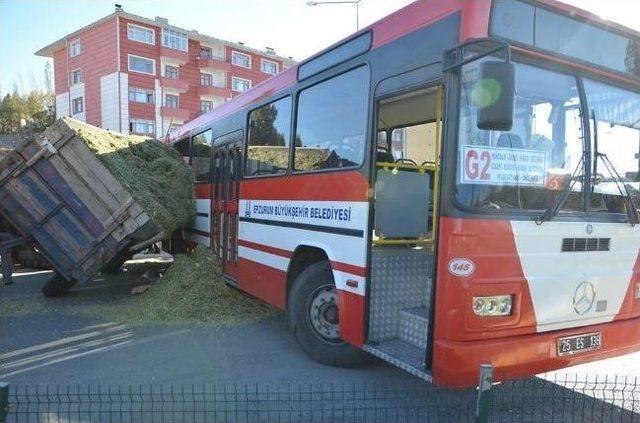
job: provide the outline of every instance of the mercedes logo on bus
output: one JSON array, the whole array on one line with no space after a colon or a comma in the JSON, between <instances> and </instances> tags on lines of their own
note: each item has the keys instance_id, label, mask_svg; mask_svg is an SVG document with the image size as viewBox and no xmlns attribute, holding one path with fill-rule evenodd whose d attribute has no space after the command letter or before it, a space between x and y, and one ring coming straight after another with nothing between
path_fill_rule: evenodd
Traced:
<instances>
[{"instance_id":1,"label":"mercedes logo on bus","mask_svg":"<svg viewBox=\"0 0 640 423\"><path fill-rule=\"evenodd\" d=\"M577 314L583 315L592 309L593 305L595 301L596 293L595 288L593 284L589 282L582 282L576 289L573 296L573 307Z\"/></svg>"}]
</instances>

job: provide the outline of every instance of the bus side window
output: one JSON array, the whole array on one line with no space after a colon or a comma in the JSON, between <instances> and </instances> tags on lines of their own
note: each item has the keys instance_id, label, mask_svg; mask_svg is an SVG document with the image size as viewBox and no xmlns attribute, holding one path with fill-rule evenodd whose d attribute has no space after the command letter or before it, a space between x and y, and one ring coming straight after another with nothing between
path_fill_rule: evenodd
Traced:
<instances>
[{"instance_id":1,"label":"bus side window","mask_svg":"<svg viewBox=\"0 0 640 423\"><path fill-rule=\"evenodd\" d=\"M193 137L193 148L192 166L195 176L196 182L209 182L211 179L211 162L212 130L210 129Z\"/></svg>"},{"instance_id":2,"label":"bus side window","mask_svg":"<svg viewBox=\"0 0 640 423\"><path fill-rule=\"evenodd\" d=\"M362 66L302 90L298 97L297 117L295 138L294 163L294 171L310 171L360 166L364 160L365 136L367 121L369 83L369 68Z\"/></svg>"},{"instance_id":3,"label":"bus side window","mask_svg":"<svg viewBox=\"0 0 640 423\"><path fill-rule=\"evenodd\" d=\"M186 138L181 140L174 144L174 147L182 157L184 162L187 164L190 164L190 138Z\"/></svg>"},{"instance_id":4,"label":"bus side window","mask_svg":"<svg viewBox=\"0 0 640 423\"><path fill-rule=\"evenodd\" d=\"M291 115L291 98L287 97L263 106L250 112L249 117L248 142L245 174L249 176L277 174L286 172L289 164L289 146Z\"/></svg>"}]
</instances>

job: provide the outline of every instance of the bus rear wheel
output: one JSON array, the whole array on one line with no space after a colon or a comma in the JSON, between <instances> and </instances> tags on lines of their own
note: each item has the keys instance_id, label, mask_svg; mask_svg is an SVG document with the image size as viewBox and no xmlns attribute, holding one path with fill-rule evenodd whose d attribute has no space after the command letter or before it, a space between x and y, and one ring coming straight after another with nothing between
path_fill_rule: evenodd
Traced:
<instances>
[{"instance_id":1,"label":"bus rear wheel","mask_svg":"<svg viewBox=\"0 0 640 423\"><path fill-rule=\"evenodd\" d=\"M355 367L363 364L368 361L369 357L367 353L348 344L340 338L339 329L339 316L336 290L331 270L328 261L323 261L311 265L301 272L294 281L289 298L288 316L290 324L300 345L307 355L319 363L336 367Z\"/></svg>"}]
</instances>

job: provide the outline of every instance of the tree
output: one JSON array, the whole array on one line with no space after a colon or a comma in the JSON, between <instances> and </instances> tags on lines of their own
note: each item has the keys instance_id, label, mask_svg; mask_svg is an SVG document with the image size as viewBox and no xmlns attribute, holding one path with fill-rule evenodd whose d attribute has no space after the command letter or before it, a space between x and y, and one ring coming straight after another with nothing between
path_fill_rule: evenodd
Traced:
<instances>
[{"instance_id":1,"label":"tree","mask_svg":"<svg viewBox=\"0 0 640 423\"><path fill-rule=\"evenodd\" d=\"M625 60L625 65L628 71L636 76L640 76L640 42L636 40L631 40L628 45L627 48Z\"/></svg>"},{"instance_id":2,"label":"tree","mask_svg":"<svg viewBox=\"0 0 640 423\"><path fill-rule=\"evenodd\" d=\"M5 95L0 102L0 133L35 132L40 132L53 123L55 116L55 96L51 89L51 71L49 62L44 69L46 90L34 88L30 92L22 94L18 87L18 83L14 81L13 91Z\"/></svg>"},{"instance_id":3,"label":"tree","mask_svg":"<svg viewBox=\"0 0 640 423\"><path fill-rule=\"evenodd\" d=\"M53 82L52 71L51 62L47 61L44 68L44 76L45 90L48 92L53 92Z\"/></svg>"}]
</instances>

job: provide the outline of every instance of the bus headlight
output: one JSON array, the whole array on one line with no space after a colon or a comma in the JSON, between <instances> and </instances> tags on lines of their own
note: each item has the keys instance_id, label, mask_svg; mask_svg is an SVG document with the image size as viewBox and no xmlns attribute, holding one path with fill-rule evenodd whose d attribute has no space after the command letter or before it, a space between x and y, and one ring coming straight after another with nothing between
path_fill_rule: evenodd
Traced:
<instances>
[{"instance_id":1,"label":"bus headlight","mask_svg":"<svg viewBox=\"0 0 640 423\"><path fill-rule=\"evenodd\" d=\"M473 297L472 308L474 313L479 316L506 316L511 315L513 303L513 296L509 295L500 295L502 296L478 297Z\"/></svg>"}]
</instances>

